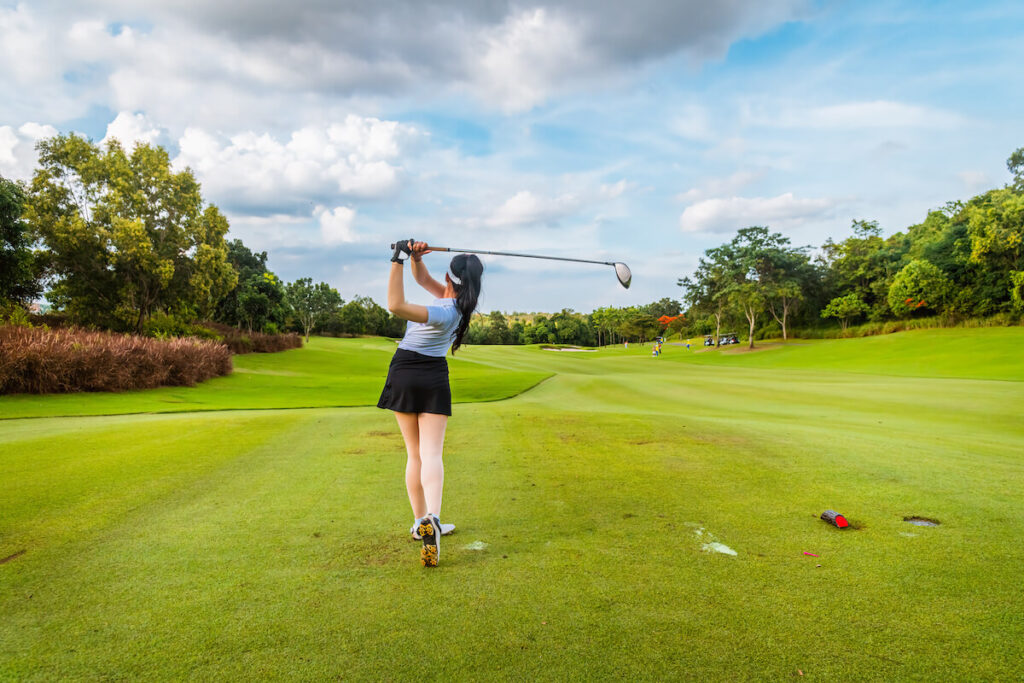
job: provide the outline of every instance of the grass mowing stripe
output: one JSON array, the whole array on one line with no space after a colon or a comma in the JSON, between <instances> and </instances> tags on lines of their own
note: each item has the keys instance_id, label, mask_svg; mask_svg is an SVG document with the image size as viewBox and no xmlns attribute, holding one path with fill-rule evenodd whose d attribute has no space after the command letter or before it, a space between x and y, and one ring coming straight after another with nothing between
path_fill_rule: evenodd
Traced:
<instances>
[{"instance_id":1,"label":"grass mowing stripe","mask_svg":"<svg viewBox=\"0 0 1024 683\"><path fill-rule=\"evenodd\" d=\"M132 506L108 495L89 513L103 524L65 533L45 518L66 518L68 512L41 506L12 532L34 525L59 541L0 565L0 610L0 676L11 678L299 678L400 679L423 676L515 679L728 677L747 681L807 674L836 679L1002 679L1016 676L1024 653L1024 626L1019 619L1024 435L1018 414L1024 398L1024 383L860 375L829 369L812 372L659 359L624 354L554 354L532 349L471 349L469 355L557 376L511 401L457 405L447 433L444 520L457 523L435 572L420 569L402 480L404 449L392 416L373 408L14 421L1 426L0 486L31 475L31 454L45 447L46 428L51 428L66 462L105 443L119 454L90 475L109 492L137 475L127 466L148 435L171 423L197 439L167 446L166 460L208 459L202 439L241 439L255 429L264 434L225 459ZM825 506L845 512L859 528L842 532L816 519ZM442 651L414 653L407 645L423 635L425 623L442 636ZM901 520L907 513L938 517L940 528L914 528ZM48 476L55 491L76 473L55 463ZM711 539L736 550L736 557L703 550ZM23 506L2 497L0 516ZM230 420L252 420L215 436ZM20 475L5 467L18 452Z\"/></svg>"},{"instance_id":2,"label":"grass mowing stripe","mask_svg":"<svg viewBox=\"0 0 1024 683\"><path fill-rule=\"evenodd\" d=\"M234 357L236 372L229 376L214 378L195 387L167 387L139 392L61 394L42 397L31 395L0 396L0 419L31 417L101 415L249 409L367 406L375 405L382 389L395 343L385 339L339 339L314 337L304 348L273 354L250 354ZM517 395L552 374L531 369L513 370L497 368L490 364L464 360L461 352L449 361L454 403L497 400Z\"/></svg>"}]
</instances>

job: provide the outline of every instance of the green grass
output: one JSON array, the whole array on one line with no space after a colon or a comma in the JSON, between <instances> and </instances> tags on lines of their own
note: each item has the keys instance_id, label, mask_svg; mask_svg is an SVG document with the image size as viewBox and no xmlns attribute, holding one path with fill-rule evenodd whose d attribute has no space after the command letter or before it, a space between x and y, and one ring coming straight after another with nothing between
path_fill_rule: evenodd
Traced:
<instances>
[{"instance_id":1,"label":"green grass","mask_svg":"<svg viewBox=\"0 0 1024 683\"><path fill-rule=\"evenodd\" d=\"M782 345L757 341L754 345L764 351L744 355L746 344L725 352L699 353L693 357L700 362L739 364L749 368L824 370L888 375L1009 380L1024 381L1024 327L971 329L957 328L907 331L903 333L842 340L794 340Z\"/></svg>"},{"instance_id":2,"label":"green grass","mask_svg":"<svg viewBox=\"0 0 1024 683\"><path fill-rule=\"evenodd\" d=\"M1019 336L1000 330L944 330L895 336L886 347L864 346L877 338L787 346L752 354L694 353L670 345L658 360L645 347L576 354L507 347L465 349L466 389L483 399L506 395L489 368L556 376L511 400L458 405L448 429L444 517L459 526L443 543L441 568L421 569L402 481L403 447L391 414L372 408L274 410L266 398L264 410L10 420L0 424L0 557L26 552L0 565L0 678L291 679L574 679L581 678L759 680L805 676L822 680L991 680L1019 678L1024 652L1019 572L1024 563L1024 427ZM369 340L323 341L326 347L258 358L264 371L317 366L326 376L345 377ZM816 519L829 506L846 514L858 528L841 532ZM909 514L938 518L938 528L912 527L901 520ZM928 354L934 373L907 370L905 360ZM701 550L711 537L737 551L736 557ZM35 397L41 415L55 397ZM441 649L415 647L426 637Z\"/></svg>"},{"instance_id":3,"label":"green grass","mask_svg":"<svg viewBox=\"0 0 1024 683\"><path fill-rule=\"evenodd\" d=\"M338 339L313 337L305 348L270 354L249 354L234 357L234 371L231 375L212 379L194 388L174 387L124 393L81 393L47 396L44 400L32 395L0 396L0 418L180 412L210 410L363 406L376 405L396 343L383 339ZM496 400L516 395L546 378L548 374L525 370L518 372L463 359L464 353L449 358L453 397L455 403Z\"/></svg>"}]
</instances>

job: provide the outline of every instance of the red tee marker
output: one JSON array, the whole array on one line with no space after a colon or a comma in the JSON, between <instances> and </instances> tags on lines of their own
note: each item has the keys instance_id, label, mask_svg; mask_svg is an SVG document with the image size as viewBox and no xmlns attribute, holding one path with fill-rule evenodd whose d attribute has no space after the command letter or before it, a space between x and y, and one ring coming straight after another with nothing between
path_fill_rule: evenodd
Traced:
<instances>
[{"instance_id":1,"label":"red tee marker","mask_svg":"<svg viewBox=\"0 0 1024 683\"><path fill-rule=\"evenodd\" d=\"M833 510L827 510L821 514L821 519L839 528L845 528L849 527L849 523L844 516Z\"/></svg>"}]
</instances>

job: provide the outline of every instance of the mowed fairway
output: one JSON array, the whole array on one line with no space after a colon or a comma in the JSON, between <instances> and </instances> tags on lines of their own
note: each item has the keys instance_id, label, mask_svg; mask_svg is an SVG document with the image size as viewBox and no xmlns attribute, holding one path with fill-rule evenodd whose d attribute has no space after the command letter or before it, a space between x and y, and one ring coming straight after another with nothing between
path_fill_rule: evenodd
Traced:
<instances>
[{"instance_id":1,"label":"mowed fairway","mask_svg":"<svg viewBox=\"0 0 1024 683\"><path fill-rule=\"evenodd\" d=\"M404 449L392 416L373 407L393 344L372 340L317 340L304 350L237 360L244 372L197 387L112 396L16 397L0 400L0 415L37 416L0 422L0 678L291 679L640 679L781 680L800 676L822 680L1011 680L1024 674L1024 627L1021 570L1024 565L1024 329L918 332L881 338L795 344L754 353L695 352L667 344L657 360L646 346L578 354L512 347L468 347L451 366L456 396L456 404L446 443L445 519L459 525L444 541L438 570L420 568L403 481ZM816 518L827 507L846 513L856 528L839 531ZM176 413L151 414L169 394L180 398ZM940 520L939 527L915 527L902 520L912 514Z\"/></svg>"}]
</instances>

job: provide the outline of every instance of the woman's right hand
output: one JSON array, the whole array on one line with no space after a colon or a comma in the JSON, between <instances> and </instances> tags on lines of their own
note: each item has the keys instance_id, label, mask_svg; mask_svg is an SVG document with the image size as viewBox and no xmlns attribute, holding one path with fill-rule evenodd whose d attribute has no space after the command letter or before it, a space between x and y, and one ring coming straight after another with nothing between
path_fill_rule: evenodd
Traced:
<instances>
[{"instance_id":1,"label":"woman's right hand","mask_svg":"<svg viewBox=\"0 0 1024 683\"><path fill-rule=\"evenodd\" d=\"M426 242L413 242L411 256L413 260L419 262L424 254L431 253L431 250Z\"/></svg>"}]
</instances>

